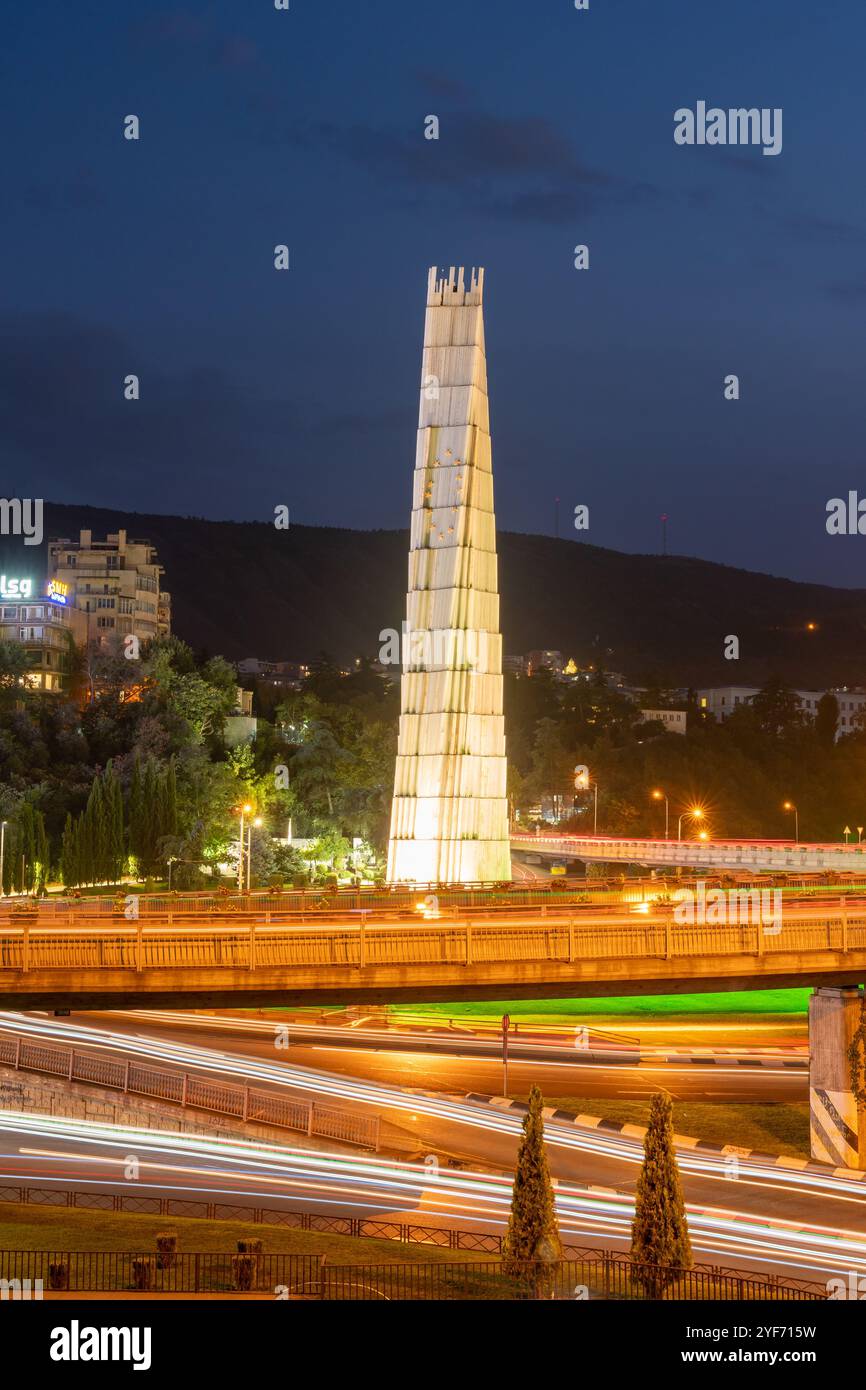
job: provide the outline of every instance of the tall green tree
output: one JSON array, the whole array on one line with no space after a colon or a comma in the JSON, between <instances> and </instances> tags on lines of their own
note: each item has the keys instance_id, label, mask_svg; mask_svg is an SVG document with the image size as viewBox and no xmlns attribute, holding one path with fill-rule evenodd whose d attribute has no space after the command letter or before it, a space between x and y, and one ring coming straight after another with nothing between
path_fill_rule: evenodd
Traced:
<instances>
[{"instance_id":1,"label":"tall green tree","mask_svg":"<svg viewBox=\"0 0 866 1390\"><path fill-rule=\"evenodd\" d=\"M839 703L832 691L826 691L820 698L817 703L814 727L815 737L820 746L825 749L833 748L836 738L839 716Z\"/></svg>"},{"instance_id":2,"label":"tall green tree","mask_svg":"<svg viewBox=\"0 0 866 1390\"><path fill-rule=\"evenodd\" d=\"M529 1108L524 1118L513 1187L511 1210L503 1250L506 1266L518 1279L523 1275L522 1261L540 1261L549 1267L561 1258L562 1251L555 1211L554 1197L544 1142L542 1109L543 1101L540 1089L533 1085L529 1095Z\"/></svg>"},{"instance_id":3,"label":"tall green tree","mask_svg":"<svg viewBox=\"0 0 866 1390\"><path fill-rule=\"evenodd\" d=\"M658 1092L652 1097L649 1122L644 1143L644 1161L638 1178L631 1248L632 1260L642 1268L635 1275L651 1298L661 1297L665 1289L677 1280L677 1271L691 1268L692 1257L680 1177L674 1151L671 1097L665 1092Z\"/></svg>"},{"instance_id":4,"label":"tall green tree","mask_svg":"<svg viewBox=\"0 0 866 1390\"><path fill-rule=\"evenodd\" d=\"M123 800L120 782L110 760L104 773L104 798L106 837L105 853L108 882L119 882L122 876L124 860L124 831Z\"/></svg>"}]
</instances>

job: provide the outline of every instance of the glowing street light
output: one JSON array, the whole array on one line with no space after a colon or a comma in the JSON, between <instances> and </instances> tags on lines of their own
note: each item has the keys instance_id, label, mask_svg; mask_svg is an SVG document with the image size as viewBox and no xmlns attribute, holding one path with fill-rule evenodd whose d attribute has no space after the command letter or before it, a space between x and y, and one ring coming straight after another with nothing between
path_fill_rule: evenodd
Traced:
<instances>
[{"instance_id":1,"label":"glowing street light","mask_svg":"<svg viewBox=\"0 0 866 1390\"><path fill-rule=\"evenodd\" d=\"M251 838L253 825L258 829L263 823L261 817L256 817L249 826L247 834L247 850L246 873L246 889L249 893L251 886Z\"/></svg>"},{"instance_id":2,"label":"glowing street light","mask_svg":"<svg viewBox=\"0 0 866 1390\"><path fill-rule=\"evenodd\" d=\"M799 843L799 832L798 809L796 805L787 800L783 804L783 809L793 813L795 822L795 843Z\"/></svg>"},{"instance_id":3,"label":"glowing street light","mask_svg":"<svg viewBox=\"0 0 866 1390\"><path fill-rule=\"evenodd\" d=\"M669 800L666 794L662 790L656 789L651 792L653 800L663 800L665 807L665 840L669 839Z\"/></svg>"},{"instance_id":4,"label":"glowing street light","mask_svg":"<svg viewBox=\"0 0 866 1390\"><path fill-rule=\"evenodd\" d=\"M249 803L245 803L239 809L240 826L239 839L238 884L238 891L243 893L245 876L244 871L245 827L245 816L251 813L252 807Z\"/></svg>"},{"instance_id":5,"label":"glowing street light","mask_svg":"<svg viewBox=\"0 0 866 1390\"><path fill-rule=\"evenodd\" d=\"M686 810L678 817L678 841L682 840L682 823L684 819L689 818L695 820L701 820L704 816L704 812L702 808L698 806Z\"/></svg>"},{"instance_id":6,"label":"glowing street light","mask_svg":"<svg viewBox=\"0 0 866 1390\"><path fill-rule=\"evenodd\" d=\"M598 801L598 785L596 781L591 781L588 768L583 765L577 765L574 770L574 786L576 790L594 790L594 822L593 833L597 835Z\"/></svg>"}]
</instances>

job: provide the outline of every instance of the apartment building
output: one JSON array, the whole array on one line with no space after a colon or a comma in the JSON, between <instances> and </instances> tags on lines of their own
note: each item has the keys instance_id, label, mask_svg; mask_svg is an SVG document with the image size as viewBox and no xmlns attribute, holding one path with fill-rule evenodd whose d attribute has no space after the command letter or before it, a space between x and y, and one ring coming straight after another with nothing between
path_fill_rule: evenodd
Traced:
<instances>
[{"instance_id":1,"label":"apartment building","mask_svg":"<svg viewBox=\"0 0 866 1390\"><path fill-rule=\"evenodd\" d=\"M793 690L799 700L802 713L811 720L815 718L819 701L825 693L832 693L837 700L839 712L837 731L837 739L853 732L860 726L858 716L866 705L866 691L860 688L838 687L827 692L820 690ZM699 708L713 714L717 720L723 721L740 706L749 703L758 692L759 687L743 687L729 686L698 690L697 695Z\"/></svg>"},{"instance_id":2,"label":"apartment building","mask_svg":"<svg viewBox=\"0 0 866 1390\"><path fill-rule=\"evenodd\" d=\"M39 590L38 581L31 577L0 575L0 640L23 644L27 655L28 669L25 679L30 689L57 694L66 693L69 689L74 647L85 640L86 616L70 605L68 591L62 581L50 581Z\"/></svg>"},{"instance_id":3,"label":"apartment building","mask_svg":"<svg viewBox=\"0 0 866 1390\"><path fill-rule=\"evenodd\" d=\"M103 642L114 636L122 638L132 633L143 641L170 634L171 626L171 595L160 586L164 571L153 545L149 541L129 539L126 529L110 534L103 540L94 540L91 530L81 530L78 541L63 539L49 541L48 551L48 580L66 586L70 605L86 615L85 640Z\"/></svg>"}]
</instances>

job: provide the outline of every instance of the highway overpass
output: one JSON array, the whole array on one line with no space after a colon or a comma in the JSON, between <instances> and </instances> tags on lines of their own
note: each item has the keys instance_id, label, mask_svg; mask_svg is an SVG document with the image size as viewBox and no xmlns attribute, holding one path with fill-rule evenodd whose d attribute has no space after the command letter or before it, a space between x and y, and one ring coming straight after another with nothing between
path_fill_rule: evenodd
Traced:
<instances>
[{"instance_id":1,"label":"highway overpass","mask_svg":"<svg viewBox=\"0 0 866 1390\"><path fill-rule=\"evenodd\" d=\"M250 913L251 920L183 925L153 916L133 922L78 919L65 925L32 921L0 923L0 999L6 1009L117 1008L155 1006L212 1008L310 1004L671 994L804 986L813 988L810 1004L810 1114L813 1157L841 1166L866 1169L866 1113L859 1106L852 1086L849 1050L859 1036L866 968L866 909L852 902L783 905L772 921L761 920L760 890L721 893L726 909L721 926L701 915L684 921L668 906L637 903L632 913L602 913L566 907L525 909L522 917L435 916L419 922L374 924L359 912L357 921L277 924ZM756 917L733 911L733 899L759 900Z\"/></svg>"},{"instance_id":2,"label":"highway overpass","mask_svg":"<svg viewBox=\"0 0 866 1390\"><path fill-rule=\"evenodd\" d=\"M534 909L498 920L469 915L394 924L346 923L275 924L255 919L180 925L151 917L134 922L76 921L75 925L0 924L0 998L6 1008L111 1008L153 1005L206 1007L629 995L861 983L866 977L866 907L838 902L790 905L777 924L746 920L723 926L677 923L672 910L637 903L633 912L601 913L592 909Z\"/></svg>"},{"instance_id":3,"label":"highway overpass","mask_svg":"<svg viewBox=\"0 0 866 1390\"><path fill-rule=\"evenodd\" d=\"M556 860L578 859L585 862L628 863L654 867L688 867L696 870L802 874L834 872L862 875L866 872L866 843L849 845L801 843L764 840L685 840L543 834L516 834L511 837L512 852L536 854Z\"/></svg>"}]
</instances>

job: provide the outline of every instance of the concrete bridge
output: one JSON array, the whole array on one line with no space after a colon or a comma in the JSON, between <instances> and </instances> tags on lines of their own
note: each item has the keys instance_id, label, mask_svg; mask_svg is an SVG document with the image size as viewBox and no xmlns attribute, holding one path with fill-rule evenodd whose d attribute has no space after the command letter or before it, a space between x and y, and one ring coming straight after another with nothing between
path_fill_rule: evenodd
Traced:
<instances>
[{"instance_id":1,"label":"concrete bridge","mask_svg":"<svg viewBox=\"0 0 866 1390\"><path fill-rule=\"evenodd\" d=\"M841 845L762 840L660 840L637 838L543 834L516 834L511 837L511 850L540 854L546 858L639 864L651 867L687 867L706 870L801 874L835 872L866 875L866 844Z\"/></svg>"},{"instance_id":2,"label":"concrete bridge","mask_svg":"<svg viewBox=\"0 0 866 1390\"><path fill-rule=\"evenodd\" d=\"M268 923L256 918L178 924L154 917L132 922L77 919L74 925L0 923L0 998L7 1008L201 1006L450 1000L514 997L578 997L734 990L831 983L849 985L866 979L866 908L844 901L791 904L776 922L761 921L757 889L727 910L728 925L711 924L701 909L695 923L678 922L671 908L654 909L645 902L616 912L554 907L489 918L470 915L372 925L362 914L353 922L320 920L301 925Z\"/></svg>"},{"instance_id":3,"label":"concrete bridge","mask_svg":"<svg viewBox=\"0 0 866 1390\"><path fill-rule=\"evenodd\" d=\"M570 908L530 909L522 919L487 921L471 916L371 925L361 913L355 923L277 924L259 920L182 924L151 918L136 921L77 920L74 924L0 923L0 1001L6 1009L245 1006L665 994L803 986L814 988L809 1011L812 1156L835 1165L866 1170L866 1120L854 1094L848 1051L860 1025L866 967L866 909L846 902L792 905L772 922L762 921L759 890L720 893L725 911L719 924L706 920L708 909L683 922L670 910L639 903L632 912L608 913Z\"/></svg>"}]
</instances>

